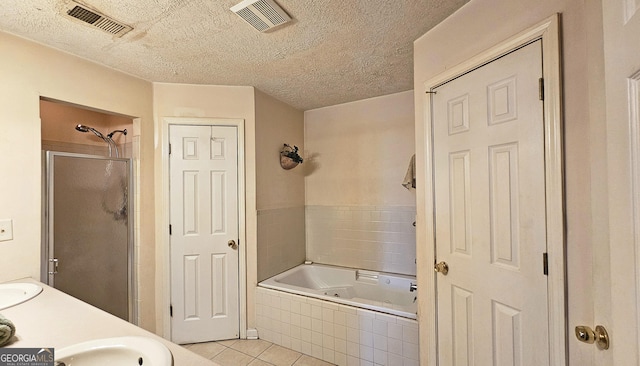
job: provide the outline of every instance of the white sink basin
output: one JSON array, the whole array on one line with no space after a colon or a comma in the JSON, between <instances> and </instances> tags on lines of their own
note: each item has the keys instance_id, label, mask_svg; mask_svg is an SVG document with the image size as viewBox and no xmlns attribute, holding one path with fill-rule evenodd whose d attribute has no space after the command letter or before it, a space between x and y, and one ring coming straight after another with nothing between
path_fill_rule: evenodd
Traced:
<instances>
[{"instance_id":1,"label":"white sink basin","mask_svg":"<svg viewBox=\"0 0 640 366\"><path fill-rule=\"evenodd\" d=\"M42 291L42 287L38 285L29 283L5 283L0 285L0 310L2 310L26 301L36 296Z\"/></svg>"},{"instance_id":2,"label":"white sink basin","mask_svg":"<svg viewBox=\"0 0 640 366\"><path fill-rule=\"evenodd\" d=\"M168 348L160 342L150 338L128 336L93 340L76 344L65 348L55 350L56 366L102 366L125 365L158 366L169 366L173 365L172 356Z\"/></svg>"}]
</instances>

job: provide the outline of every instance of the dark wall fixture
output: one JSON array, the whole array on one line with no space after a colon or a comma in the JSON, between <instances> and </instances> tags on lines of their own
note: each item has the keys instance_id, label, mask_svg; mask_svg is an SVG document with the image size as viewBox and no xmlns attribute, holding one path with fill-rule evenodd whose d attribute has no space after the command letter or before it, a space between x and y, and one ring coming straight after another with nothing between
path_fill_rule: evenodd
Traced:
<instances>
[{"instance_id":1,"label":"dark wall fixture","mask_svg":"<svg viewBox=\"0 0 640 366\"><path fill-rule=\"evenodd\" d=\"M299 164L303 163L303 159L298 153L298 146L291 146L287 144L284 144L283 148L280 152L280 164L283 169L289 170L295 167Z\"/></svg>"}]
</instances>

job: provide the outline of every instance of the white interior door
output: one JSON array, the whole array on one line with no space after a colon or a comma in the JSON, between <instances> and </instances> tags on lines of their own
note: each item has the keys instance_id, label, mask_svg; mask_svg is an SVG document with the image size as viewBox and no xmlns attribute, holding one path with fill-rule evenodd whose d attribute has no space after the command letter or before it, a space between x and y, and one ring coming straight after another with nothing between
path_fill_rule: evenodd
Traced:
<instances>
[{"instance_id":1,"label":"white interior door","mask_svg":"<svg viewBox=\"0 0 640 366\"><path fill-rule=\"evenodd\" d=\"M549 365L547 278L543 269L543 256L546 252L544 136L543 104L539 96L539 80L542 76L542 62L541 41L536 41L440 86L432 96L436 262L448 263L448 274L439 273L436 280L437 298L438 359L440 366L460 365Z\"/></svg>"},{"instance_id":2,"label":"white interior door","mask_svg":"<svg viewBox=\"0 0 640 366\"><path fill-rule=\"evenodd\" d=\"M640 365L640 150L640 0L608 0L602 2L604 34L605 81L606 103L606 131L607 177L606 182L608 210L606 224L595 228L605 240L594 245L594 293L596 297L594 311L595 320L591 326L602 325L606 327L611 339L611 348L607 351L595 351L595 364L628 365Z\"/></svg>"},{"instance_id":3,"label":"white interior door","mask_svg":"<svg viewBox=\"0 0 640 366\"><path fill-rule=\"evenodd\" d=\"M170 152L170 211L171 233L170 239L171 273L171 303L172 307L171 338L175 343L188 343L239 338L238 247L238 175L237 128L232 126L205 126L171 125L169 130ZM237 245L230 245L229 241L234 241Z\"/></svg>"}]
</instances>

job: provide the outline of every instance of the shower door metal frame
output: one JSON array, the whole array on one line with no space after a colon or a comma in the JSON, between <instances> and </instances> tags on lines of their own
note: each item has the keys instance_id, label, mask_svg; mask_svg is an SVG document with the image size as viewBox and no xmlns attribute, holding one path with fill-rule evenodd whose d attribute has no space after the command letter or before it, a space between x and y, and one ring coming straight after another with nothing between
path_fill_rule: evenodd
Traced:
<instances>
[{"instance_id":1,"label":"shower door metal frame","mask_svg":"<svg viewBox=\"0 0 640 366\"><path fill-rule=\"evenodd\" d=\"M41 280L48 285L54 287L55 284L54 275L50 273L51 269L50 260L53 259L51 255L54 251L55 244L53 236L54 228L53 195L54 183L53 179L54 159L57 156L98 160L106 160L121 161L127 164L128 183L127 190L128 197L127 204L127 234L128 238L127 243L128 311L128 321L137 325L138 311L136 304L137 292L135 266L134 223L134 215L135 211L133 198L134 190L133 167L133 159L129 158L118 158L103 156L62 152L52 151L44 151L45 158L43 182L43 225L41 273Z\"/></svg>"}]
</instances>

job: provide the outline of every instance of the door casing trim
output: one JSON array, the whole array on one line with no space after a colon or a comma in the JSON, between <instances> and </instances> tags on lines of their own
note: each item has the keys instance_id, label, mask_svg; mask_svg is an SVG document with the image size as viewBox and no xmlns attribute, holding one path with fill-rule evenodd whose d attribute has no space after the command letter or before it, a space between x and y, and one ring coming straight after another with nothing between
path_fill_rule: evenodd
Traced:
<instances>
[{"instance_id":1,"label":"door casing trim","mask_svg":"<svg viewBox=\"0 0 640 366\"><path fill-rule=\"evenodd\" d=\"M162 231L159 235L161 257L155 262L162 263L162 269L156 273L161 273L161 293L158 297L162 305L161 311L162 323L162 336L167 339L171 339L171 320L168 309L171 303L170 250L170 238L168 230L170 220L169 204L170 200L169 181L170 177L169 164L169 125L224 126L233 126L237 128L238 147L238 226L239 244L238 249L239 261L238 265L239 325L240 339L246 339L247 335L247 263L246 214L245 183L245 136L244 131L245 119L228 118L180 117L162 117L162 198L163 206L161 210L162 228L168 228Z\"/></svg>"},{"instance_id":2,"label":"door casing trim","mask_svg":"<svg viewBox=\"0 0 640 366\"><path fill-rule=\"evenodd\" d=\"M420 354L420 365L437 365L437 335L436 280L432 265L436 259L434 253L435 246L432 126L431 90L439 86L536 40L542 40L543 57L544 99L544 133L546 214L548 265L549 346L550 358L550 365L567 365L567 344L565 230L564 197L563 137L560 32L560 14L555 14L534 26L441 73L424 83L423 96L424 114L418 121L417 131L424 131L424 135L416 137L422 140L415 145L424 149L416 152L425 157L423 165L416 168L425 184L418 187L418 197L424 197L423 201L418 200L417 231L417 258L418 262L417 279L421 289L426 290L418 292L419 325L421 341Z\"/></svg>"}]
</instances>

